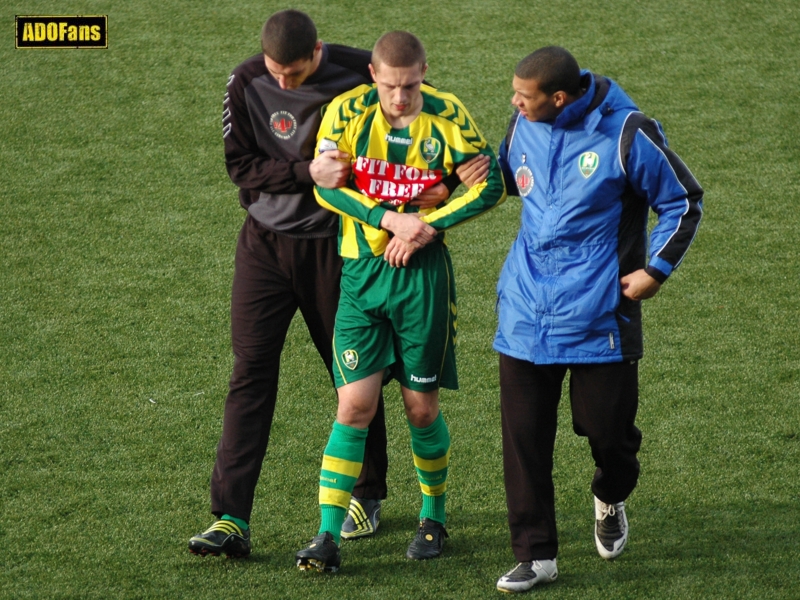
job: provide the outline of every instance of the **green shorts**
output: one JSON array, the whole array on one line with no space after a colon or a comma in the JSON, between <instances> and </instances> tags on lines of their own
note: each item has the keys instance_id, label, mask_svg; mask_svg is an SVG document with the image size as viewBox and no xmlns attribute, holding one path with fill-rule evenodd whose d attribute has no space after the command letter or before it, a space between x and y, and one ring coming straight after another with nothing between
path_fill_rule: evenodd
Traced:
<instances>
[{"instance_id":1,"label":"green shorts","mask_svg":"<svg viewBox=\"0 0 800 600\"><path fill-rule=\"evenodd\" d=\"M333 369L336 388L361 379L391 367L391 375L405 387L417 391L432 391L440 387L458 389L455 355L457 315L454 277L450 255L443 243L435 241L413 255L407 267L392 267L381 257L344 260L340 297L334 330L333 347L334 362Z\"/></svg>"}]
</instances>

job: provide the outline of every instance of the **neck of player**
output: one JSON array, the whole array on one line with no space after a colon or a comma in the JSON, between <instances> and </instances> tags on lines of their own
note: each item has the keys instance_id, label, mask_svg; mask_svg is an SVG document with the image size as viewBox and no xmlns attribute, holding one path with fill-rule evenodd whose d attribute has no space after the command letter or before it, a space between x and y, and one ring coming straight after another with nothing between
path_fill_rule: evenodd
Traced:
<instances>
[{"instance_id":1,"label":"neck of player","mask_svg":"<svg viewBox=\"0 0 800 600\"><path fill-rule=\"evenodd\" d=\"M395 129L403 129L409 126L421 112L423 104L423 99L421 93L409 103L408 107L400 108L394 105L387 110L381 105L382 112L385 118L391 127Z\"/></svg>"}]
</instances>

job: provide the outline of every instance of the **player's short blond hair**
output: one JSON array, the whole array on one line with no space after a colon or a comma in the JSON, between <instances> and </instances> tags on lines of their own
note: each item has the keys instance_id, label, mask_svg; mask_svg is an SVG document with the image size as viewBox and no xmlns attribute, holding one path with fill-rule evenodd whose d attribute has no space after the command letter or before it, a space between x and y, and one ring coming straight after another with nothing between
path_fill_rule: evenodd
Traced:
<instances>
[{"instance_id":1,"label":"player's short blond hair","mask_svg":"<svg viewBox=\"0 0 800 600\"><path fill-rule=\"evenodd\" d=\"M390 67L410 67L419 65L421 70L426 64L426 53L421 41L411 33L404 31L392 31L383 35L376 43L373 49L371 62L374 69L378 71L378 65L383 64Z\"/></svg>"}]
</instances>

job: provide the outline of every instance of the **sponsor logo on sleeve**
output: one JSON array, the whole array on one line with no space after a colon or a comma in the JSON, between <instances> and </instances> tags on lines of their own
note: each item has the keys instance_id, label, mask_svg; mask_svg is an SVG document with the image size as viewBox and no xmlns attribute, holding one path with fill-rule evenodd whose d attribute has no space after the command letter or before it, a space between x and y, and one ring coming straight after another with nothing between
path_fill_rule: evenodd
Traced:
<instances>
[{"instance_id":1,"label":"sponsor logo on sleeve","mask_svg":"<svg viewBox=\"0 0 800 600\"><path fill-rule=\"evenodd\" d=\"M17 49L35 48L108 49L108 38L107 15L81 16L26 16L16 15L16 36L15 45Z\"/></svg>"}]
</instances>

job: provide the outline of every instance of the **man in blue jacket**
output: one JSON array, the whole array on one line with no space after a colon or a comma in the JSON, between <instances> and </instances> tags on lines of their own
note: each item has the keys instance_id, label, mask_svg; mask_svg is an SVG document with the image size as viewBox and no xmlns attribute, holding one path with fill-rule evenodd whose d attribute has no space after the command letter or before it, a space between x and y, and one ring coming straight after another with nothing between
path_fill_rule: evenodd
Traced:
<instances>
[{"instance_id":1,"label":"man in blue jacket","mask_svg":"<svg viewBox=\"0 0 800 600\"><path fill-rule=\"evenodd\" d=\"M509 195L516 193L522 200L521 228L506 260L498 284L499 325L493 348L500 353L500 381L505 483L513 551L519 564L496 582L500 591L521 592L556 579L557 538L552 473L558 407L565 372L570 371L570 396L574 432L588 438L596 468L591 487L595 497L595 544L601 557L612 560L622 552L629 534L624 502L638 482L641 433L634 423L638 405L638 361L642 356L641 301L652 297L682 260L695 235L701 218L703 190L682 161L669 148L659 123L646 117L614 81L581 69L572 55L561 47L543 47L525 58L515 67L513 105L517 108L499 154ZM647 227L648 207L659 216L649 239L649 261Z\"/></svg>"}]
</instances>

